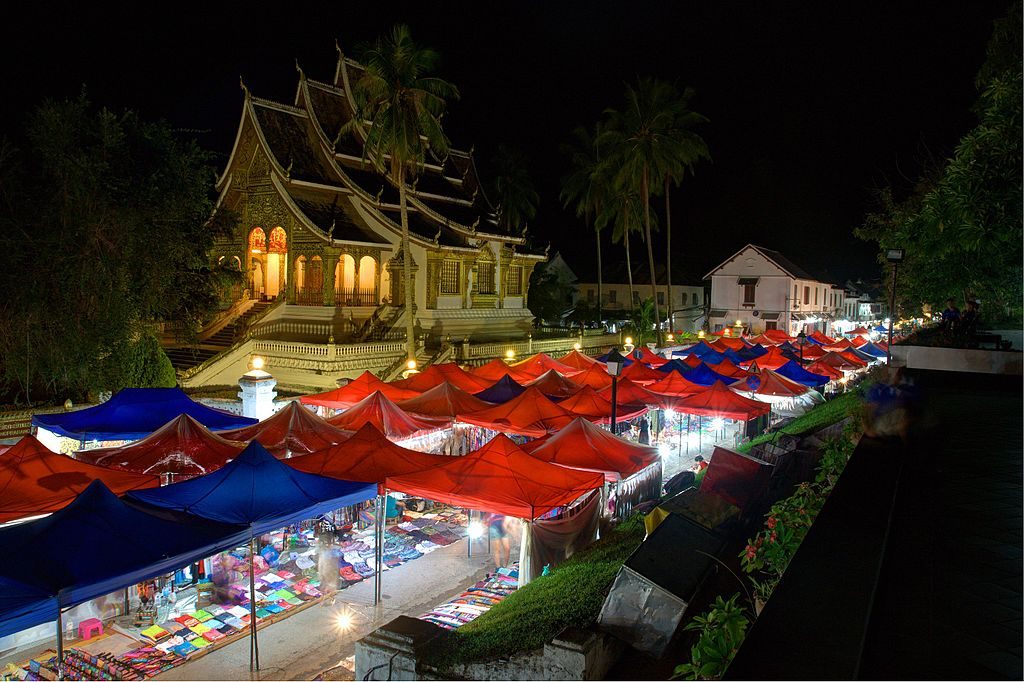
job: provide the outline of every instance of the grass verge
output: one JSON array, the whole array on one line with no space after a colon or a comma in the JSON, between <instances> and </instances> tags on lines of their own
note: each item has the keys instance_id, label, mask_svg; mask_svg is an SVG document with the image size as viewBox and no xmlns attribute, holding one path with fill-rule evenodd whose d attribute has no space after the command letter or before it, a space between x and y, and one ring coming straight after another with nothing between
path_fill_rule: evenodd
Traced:
<instances>
[{"instance_id":1,"label":"grass verge","mask_svg":"<svg viewBox=\"0 0 1024 682\"><path fill-rule=\"evenodd\" d=\"M502 658L541 647L569 626L586 627L597 618L605 597L605 592L625 559L639 546L645 535L642 515L636 514L621 523L604 538L575 554L545 576L539 578L514 593L472 622L448 634L443 645L435 647L426 662L442 671L454 664Z\"/></svg>"},{"instance_id":2,"label":"grass verge","mask_svg":"<svg viewBox=\"0 0 1024 682\"><path fill-rule=\"evenodd\" d=\"M796 436L808 434L836 423L849 416L864 402L860 390L852 390L826 402L816 406L775 433L763 434L740 446L739 451L746 453L755 445L770 441L779 434L796 435Z\"/></svg>"}]
</instances>

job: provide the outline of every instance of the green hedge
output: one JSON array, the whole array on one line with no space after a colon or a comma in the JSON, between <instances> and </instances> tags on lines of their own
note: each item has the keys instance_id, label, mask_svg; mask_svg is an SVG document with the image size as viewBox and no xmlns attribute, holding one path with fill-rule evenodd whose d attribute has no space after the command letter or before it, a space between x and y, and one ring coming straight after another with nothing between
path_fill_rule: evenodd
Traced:
<instances>
[{"instance_id":1,"label":"green hedge","mask_svg":"<svg viewBox=\"0 0 1024 682\"><path fill-rule=\"evenodd\" d=\"M586 627L596 620L604 600L606 591L623 562L642 542L645 534L642 515L637 514L621 523L605 537L574 555L547 575L538 578L514 593L475 620L448 634L443 645L434 648L426 662L442 670L449 665L504 657L542 647L568 626Z\"/></svg>"},{"instance_id":2,"label":"green hedge","mask_svg":"<svg viewBox=\"0 0 1024 682\"><path fill-rule=\"evenodd\" d=\"M770 441L780 433L790 435L802 435L809 434L838 422L854 413L863 402L859 386L851 391L816 406L805 414L795 419L775 433L760 435L739 447L740 452L749 452L754 445Z\"/></svg>"}]
</instances>

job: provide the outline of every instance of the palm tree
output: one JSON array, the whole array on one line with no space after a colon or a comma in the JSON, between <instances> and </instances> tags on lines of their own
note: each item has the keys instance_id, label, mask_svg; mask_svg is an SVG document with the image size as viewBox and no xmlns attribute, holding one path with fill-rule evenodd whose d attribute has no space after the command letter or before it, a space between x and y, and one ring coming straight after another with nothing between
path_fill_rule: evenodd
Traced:
<instances>
[{"instance_id":1,"label":"palm tree","mask_svg":"<svg viewBox=\"0 0 1024 682\"><path fill-rule=\"evenodd\" d=\"M705 141L691 128L709 121L706 117L689 109L689 102L695 94L694 88L686 88L682 94L675 93L677 100L671 108L675 117L673 128L685 154L679 159L677 164L666 172L663 179L665 199L666 231L666 259L668 318L670 327L674 327L673 321L671 263L672 254L671 241L670 185L679 186L687 170L692 176L694 167L700 159L711 160Z\"/></svg>"},{"instance_id":2,"label":"palm tree","mask_svg":"<svg viewBox=\"0 0 1024 682\"><path fill-rule=\"evenodd\" d=\"M643 203L644 223L651 280L651 287L656 324L660 341L660 311L656 298L657 289L654 262L650 212L651 178L661 180L684 156L682 145L675 133L674 125L678 98L673 96L674 89L667 83L643 77L635 88L627 85L625 95L626 105L623 111L608 110L610 124L601 143L607 143L613 154L610 164L616 169L615 178L617 186L637 189Z\"/></svg>"},{"instance_id":3,"label":"palm tree","mask_svg":"<svg viewBox=\"0 0 1024 682\"><path fill-rule=\"evenodd\" d=\"M588 223L600 214L608 200L608 182L601 165L597 140L601 133L601 122L595 124L594 133L579 125L573 132L574 145L565 145L564 150L570 157L570 162L573 169L563 180L563 188L560 194L564 208L574 204L576 216ZM593 227L597 245L597 314L598 322L603 322L602 301L603 292L602 273L601 236L603 224L594 219Z\"/></svg>"},{"instance_id":4,"label":"palm tree","mask_svg":"<svg viewBox=\"0 0 1024 682\"><path fill-rule=\"evenodd\" d=\"M358 130L364 140L364 155L382 172L386 172L399 190L402 238L404 301L406 315L407 360L415 359L413 295L406 180L414 177L423 166L428 150L441 157L447 155L449 143L440 122L449 99L458 99L459 93L454 85L432 75L440 56L432 49L419 47L413 42L408 26L396 25L389 34L362 49L361 59L364 69L353 88L358 110L355 117L344 126L343 132Z\"/></svg>"},{"instance_id":5,"label":"palm tree","mask_svg":"<svg viewBox=\"0 0 1024 682\"><path fill-rule=\"evenodd\" d=\"M498 224L507 233L520 231L527 221L535 217L540 198L526 169L525 156L520 152L500 144L494 159L495 178L494 187L498 201Z\"/></svg>"},{"instance_id":6,"label":"palm tree","mask_svg":"<svg viewBox=\"0 0 1024 682\"><path fill-rule=\"evenodd\" d=\"M611 243L624 242L627 274L629 290L629 303L630 311L634 311L634 287L632 273L629 237L631 233L643 233L643 211L640 194L631 188L616 189L609 183L604 191L608 193L607 199L596 217L595 224L599 230L607 226L612 228Z\"/></svg>"}]
</instances>

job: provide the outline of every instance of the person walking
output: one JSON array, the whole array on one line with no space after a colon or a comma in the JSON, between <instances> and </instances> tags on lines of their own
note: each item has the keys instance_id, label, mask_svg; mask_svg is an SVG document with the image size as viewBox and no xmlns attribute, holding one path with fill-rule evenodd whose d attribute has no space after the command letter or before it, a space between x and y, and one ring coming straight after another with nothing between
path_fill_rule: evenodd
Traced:
<instances>
[{"instance_id":1,"label":"person walking","mask_svg":"<svg viewBox=\"0 0 1024 682\"><path fill-rule=\"evenodd\" d=\"M508 566L510 561L511 545L511 541L509 537L507 518L501 514L492 513L488 515L487 522L489 537L492 543L492 554L496 568L500 568Z\"/></svg>"},{"instance_id":2,"label":"person walking","mask_svg":"<svg viewBox=\"0 0 1024 682\"><path fill-rule=\"evenodd\" d=\"M943 311L941 315L941 327L949 331L954 331L959 325L961 318L961 312L956 306L953 297L946 300L947 306Z\"/></svg>"}]
</instances>

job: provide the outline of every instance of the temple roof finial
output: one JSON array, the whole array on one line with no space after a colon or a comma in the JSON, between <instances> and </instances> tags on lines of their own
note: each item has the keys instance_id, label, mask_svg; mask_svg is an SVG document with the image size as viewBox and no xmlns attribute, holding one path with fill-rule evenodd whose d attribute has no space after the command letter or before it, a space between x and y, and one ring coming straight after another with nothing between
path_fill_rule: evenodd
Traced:
<instances>
[{"instance_id":1,"label":"temple roof finial","mask_svg":"<svg viewBox=\"0 0 1024 682\"><path fill-rule=\"evenodd\" d=\"M240 87L243 91L247 100L250 96L250 92L246 85L245 86L243 75L239 75L239 81Z\"/></svg>"},{"instance_id":2,"label":"temple roof finial","mask_svg":"<svg viewBox=\"0 0 1024 682\"><path fill-rule=\"evenodd\" d=\"M305 78L304 73L300 65L298 58L296 56L295 61L295 66L296 70L301 78L304 79Z\"/></svg>"}]
</instances>

